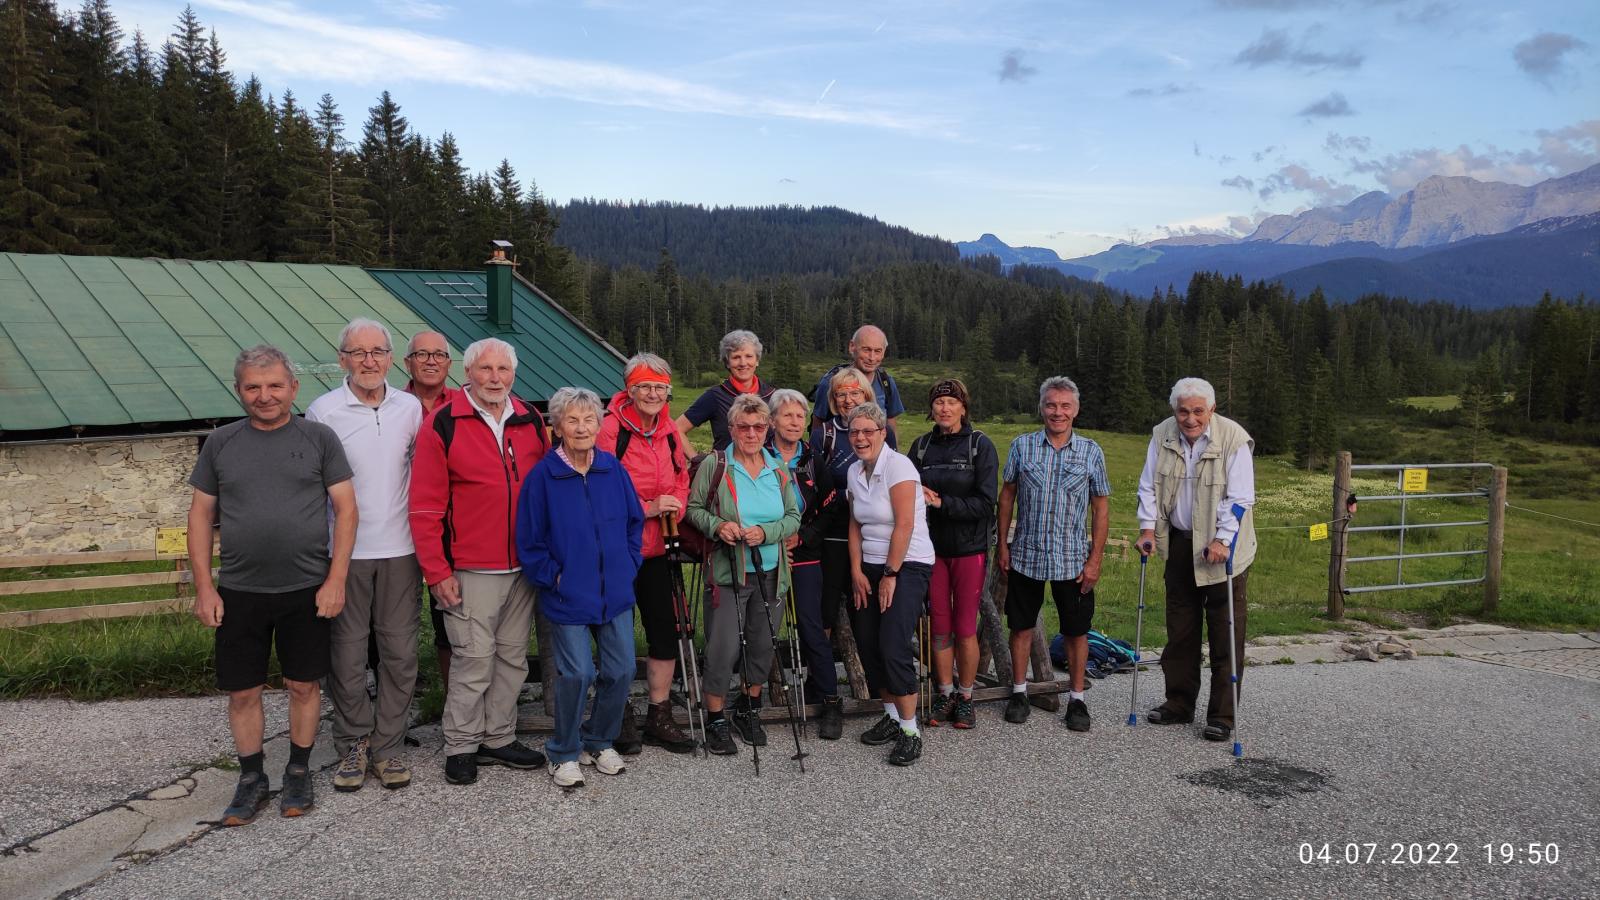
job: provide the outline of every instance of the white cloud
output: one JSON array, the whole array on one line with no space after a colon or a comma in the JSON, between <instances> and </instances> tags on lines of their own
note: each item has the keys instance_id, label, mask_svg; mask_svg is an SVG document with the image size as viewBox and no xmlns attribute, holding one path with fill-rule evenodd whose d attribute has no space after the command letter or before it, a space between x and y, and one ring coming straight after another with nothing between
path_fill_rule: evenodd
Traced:
<instances>
[{"instance_id":1,"label":"white cloud","mask_svg":"<svg viewBox=\"0 0 1600 900\"><path fill-rule=\"evenodd\" d=\"M428 0L378 0L378 6L386 13L400 18L431 21L440 20L456 13L455 8L447 4Z\"/></svg>"},{"instance_id":2,"label":"white cloud","mask_svg":"<svg viewBox=\"0 0 1600 900\"><path fill-rule=\"evenodd\" d=\"M1558 129L1541 129L1535 132L1537 147L1518 151L1501 150L1490 146L1478 151L1464 144L1454 148L1420 148L1373 158L1349 160L1351 171L1369 174L1391 192L1404 192L1432 175L1471 177L1481 181L1495 181L1526 185L1572 173L1600 163L1600 119L1591 119Z\"/></svg>"}]
</instances>

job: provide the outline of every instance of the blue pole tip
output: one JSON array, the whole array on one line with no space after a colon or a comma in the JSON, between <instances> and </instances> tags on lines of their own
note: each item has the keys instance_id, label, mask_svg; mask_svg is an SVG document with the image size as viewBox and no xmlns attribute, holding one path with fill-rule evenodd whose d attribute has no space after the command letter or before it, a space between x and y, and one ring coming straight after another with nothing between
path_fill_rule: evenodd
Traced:
<instances>
[{"instance_id":1,"label":"blue pole tip","mask_svg":"<svg viewBox=\"0 0 1600 900\"><path fill-rule=\"evenodd\" d=\"M1234 757L1242 757L1242 744L1237 741L1233 743L1232 752Z\"/></svg>"},{"instance_id":2,"label":"blue pole tip","mask_svg":"<svg viewBox=\"0 0 1600 900\"><path fill-rule=\"evenodd\" d=\"M1126 723L1129 727L1133 727L1137 725L1137 714L1130 712Z\"/></svg>"}]
</instances>

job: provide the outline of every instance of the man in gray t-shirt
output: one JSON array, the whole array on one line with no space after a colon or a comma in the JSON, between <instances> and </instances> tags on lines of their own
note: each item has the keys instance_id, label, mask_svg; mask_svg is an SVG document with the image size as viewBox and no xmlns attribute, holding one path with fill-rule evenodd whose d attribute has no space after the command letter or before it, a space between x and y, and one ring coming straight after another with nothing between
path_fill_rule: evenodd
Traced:
<instances>
[{"instance_id":1,"label":"man in gray t-shirt","mask_svg":"<svg viewBox=\"0 0 1600 900\"><path fill-rule=\"evenodd\" d=\"M280 794L280 812L287 817L301 816L313 806L309 759L320 716L319 680L330 671L330 621L341 611L358 518L351 470L337 436L329 427L294 417L293 402L299 386L286 355L265 344L242 352L234 365L235 388L248 417L215 430L206 440L189 481L194 489L188 519L188 549L196 595L194 612L203 624L215 629L217 686L229 694L228 715L242 774L232 802L223 815L223 825L242 825L253 819L267 798L268 782L263 770L262 740L265 728L262 697L274 644L289 697L290 755ZM215 584L211 575L212 525L220 517L223 541L222 565ZM331 552L327 516L330 502L335 516Z\"/></svg>"}]
</instances>

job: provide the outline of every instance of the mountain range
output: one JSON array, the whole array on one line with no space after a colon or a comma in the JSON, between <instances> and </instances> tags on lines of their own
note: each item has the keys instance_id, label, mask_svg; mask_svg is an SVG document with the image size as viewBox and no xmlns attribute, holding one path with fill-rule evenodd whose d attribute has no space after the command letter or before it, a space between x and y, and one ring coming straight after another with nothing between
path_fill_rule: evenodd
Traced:
<instances>
[{"instance_id":1,"label":"mountain range","mask_svg":"<svg viewBox=\"0 0 1600 900\"><path fill-rule=\"evenodd\" d=\"M1142 295L1171 286L1181 290L1197 270L1237 274L1247 280L1277 280L1302 293L1320 286L1329 298L1351 300L1370 293L1449 301L1479 308L1535 303L1544 292L1569 297L1600 294L1600 164L1581 171L1527 187L1462 177L1433 176L1397 197L1374 191L1345 204L1266 218L1250 236L1191 235L1139 244L1120 244L1100 253L1064 261L1047 248L1010 247L992 234L956 245L963 257L991 254L1006 268L1019 264L1043 266Z\"/></svg>"}]
</instances>

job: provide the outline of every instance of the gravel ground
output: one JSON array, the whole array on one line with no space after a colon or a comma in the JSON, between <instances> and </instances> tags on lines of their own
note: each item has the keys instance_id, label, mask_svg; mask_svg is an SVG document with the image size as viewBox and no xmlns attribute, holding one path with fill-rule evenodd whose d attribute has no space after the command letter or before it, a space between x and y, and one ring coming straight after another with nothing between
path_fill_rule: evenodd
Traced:
<instances>
[{"instance_id":1,"label":"gravel ground","mask_svg":"<svg viewBox=\"0 0 1600 900\"><path fill-rule=\"evenodd\" d=\"M88 703L55 700L0 703L0 824L0 851L171 782L234 752L226 718L226 698L217 697ZM286 727L287 695L269 691L265 698L269 734Z\"/></svg>"},{"instance_id":2,"label":"gravel ground","mask_svg":"<svg viewBox=\"0 0 1600 900\"><path fill-rule=\"evenodd\" d=\"M697 759L647 749L620 778L590 774L590 786L564 795L542 774L486 768L478 784L462 789L443 783L436 731L422 730L416 783L406 791L335 794L322 775L315 813L298 821L267 816L251 827L224 831L91 885L85 897L478 896L492 892L546 896L949 896L1340 897L1359 891L1463 897L1600 897L1597 837L1600 833L1600 684L1444 657L1402 663L1277 666L1251 670L1241 763L1187 727L1126 726L1127 678L1104 681L1088 694L1095 730L1080 736L1038 709L1024 726L1006 726L998 703L983 704L975 731L930 730L925 759L910 769L894 769L854 739L871 721L849 720L844 742L812 742L804 776L787 757L788 730L773 727L758 780L747 747L736 758ZM1559 845L1559 863L1489 865L1482 843ZM1410 842L1457 847L1451 864L1406 863ZM206 754L146 743L144 757L192 760ZM1300 862L1300 846L1326 844L1337 863ZM1160 674L1140 678L1141 696L1159 697ZM1352 850L1362 861L1345 865L1346 844L1367 844Z\"/></svg>"}]
</instances>

